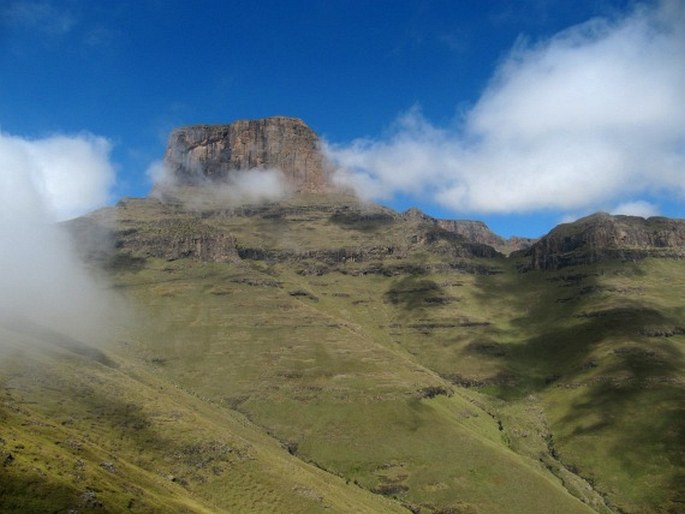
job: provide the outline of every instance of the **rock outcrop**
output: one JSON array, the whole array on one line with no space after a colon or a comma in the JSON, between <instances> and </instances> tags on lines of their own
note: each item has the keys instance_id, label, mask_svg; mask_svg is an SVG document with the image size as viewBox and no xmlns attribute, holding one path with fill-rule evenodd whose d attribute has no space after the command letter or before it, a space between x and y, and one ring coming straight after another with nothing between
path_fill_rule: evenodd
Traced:
<instances>
[{"instance_id":1,"label":"rock outcrop","mask_svg":"<svg viewBox=\"0 0 685 514\"><path fill-rule=\"evenodd\" d=\"M240 120L227 125L197 125L179 128L172 130L165 155L165 165L176 182L181 185L195 185L208 182L221 182L238 170L265 169L277 169L283 172L288 184L299 192L323 192L329 190L329 185L324 156L320 149L320 139L301 119L277 116L255 120Z\"/></svg>"},{"instance_id":2,"label":"rock outcrop","mask_svg":"<svg viewBox=\"0 0 685 514\"><path fill-rule=\"evenodd\" d=\"M128 198L120 200L115 207L100 209L87 216L68 221L64 224L82 257L88 261L97 262L105 266L141 262L151 257L167 260L187 259L206 262L236 262L240 260L235 238L231 234L203 221L199 216L180 210L178 206L164 204L152 198Z\"/></svg>"},{"instance_id":3,"label":"rock outcrop","mask_svg":"<svg viewBox=\"0 0 685 514\"><path fill-rule=\"evenodd\" d=\"M468 240L477 243L490 246L505 254L528 248L537 240L529 238L515 237L506 239L492 232L486 224L480 221L462 220L437 219L436 222L438 226L446 230L463 236Z\"/></svg>"},{"instance_id":4,"label":"rock outcrop","mask_svg":"<svg viewBox=\"0 0 685 514\"><path fill-rule=\"evenodd\" d=\"M513 257L523 257L527 259L522 269L556 269L581 264L590 264L613 259L625 261L632 261L648 257L685 258L685 220L654 217L646 219L638 217L597 213L571 223L559 225L528 249L514 253Z\"/></svg>"},{"instance_id":5,"label":"rock outcrop","mask_svg":"<svg viewBox=\"0 0 685 514\"><path fill-rule=\"evenodd\" d=\"M431 217L416 208L410 208L402 214L403 218L418 220L428 224L433 225L447 232L461 236L470 243L492 247L494 249L506 255L514 251L526 249L530 247L536 240L527 238L514 237L506 239L492 232L486 224L480 221L441 219Z\"/></svg>"}]
</instances>

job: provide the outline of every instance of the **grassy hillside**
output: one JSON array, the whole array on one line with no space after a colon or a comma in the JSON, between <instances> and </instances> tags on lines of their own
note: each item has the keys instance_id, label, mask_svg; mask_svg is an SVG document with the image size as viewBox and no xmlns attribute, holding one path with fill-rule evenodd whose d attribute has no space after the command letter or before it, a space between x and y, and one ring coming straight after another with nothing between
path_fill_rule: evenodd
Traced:
<instances>
[{"instance_id":1,"label":"grassy hillside","mask_svg":"<svg viewBox=\"0 0 685 514\"><path fill-rule=\"evenodd\" d=\"M3 425L1 444L3 463L0 485L0 511L7 512L325 512L407 512L400 506L355 487L350 487L342 480L291 456L286 449L238 414L219 407L159 377L124 356L131 341L120 341L119 352L95 350L78 341L69 341L69 346L55 346L54 340L65 338L49 333L37 335L34 327L1 330L2 339L24 349L2 360L1 368L3 399L0 416Z\"/></svg>"},{"instance_id":2,"label":"grassy hillside","mask_svg":"<svg viewBox=\"0 0 685 514\"><path fill-rule=\"evenodd\" d=\"M446 380L416 361L401 345L382 333L391 320L392 303L386 304L373 292L392 279L378 279L373 287L363 277L340 276L303 280L300 276L281 271L279 288L268 282L267 276L247 267L200 264L190 267L184 262L180 279L167 263L160 263L165 278L153 279L154 269L139 272L132 281L154 282L161 290L132 284L151 321L150 332L141 337L140 356L163 374L219 404L237 409L274 435L295 455L373 491L397 497L411 505L422 506L428 511L449 508L509 513L515 504L518 512L545 512L553 503L560 512L583 512L587 509L562 488L560 482L539 463L510 451L495 419ZM356 283L363 286L363 291L353 289Z\"/></svg>"},{"instance_id":3,"label":"grassy hillside","mask_svg":"<svg viewBox=\"0 0 685 514\"><path fill-rule=\"evenodd\" d=\"M685 347L684 275L682 261L649 259L634 263L609 262L560 270L519 272L523 264L421 220L339 196L304 196L279 204L225 208L193 196L193 204L129 201L79 222L74 228L81 236L98 234L98 243L86 252L107 268L114 289L128 299L136 320L111 334L109 345L98 349L29 327L3 328L2 337L17 347L42 350L3 358L0 380L6 401L0 406L4 465L0 509L20 513L28 500L82 511L197 512L409 512L432 513L683 512L683 363ZM117 244L114 259L100 251L107 240Z\"/></svg>"}]
</instances>

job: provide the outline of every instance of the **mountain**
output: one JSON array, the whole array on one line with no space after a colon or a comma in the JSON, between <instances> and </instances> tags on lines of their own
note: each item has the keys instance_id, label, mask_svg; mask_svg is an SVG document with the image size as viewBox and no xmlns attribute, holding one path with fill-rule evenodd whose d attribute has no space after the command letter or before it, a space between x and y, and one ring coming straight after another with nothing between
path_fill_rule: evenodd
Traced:
<instances>
[{"instance_id":1,"label":"mountain","mask_svg":"<svg viewBox=\"0 0 685 514\"><path fill-rule=\"evenodd\" d=\"M528 249L517 254L531 260L525 266L530 269L557 269L578 264L588 264L610 260L634 261L648 257L685 259L685 221L660 217L643 218L632 216L613 216L606 213L597 213L572 223L560 225Z\"/></svg>"},{"instance_id":2,"label":"mountain","mask_svg":"<svg viewBox=\"0 0 685 514\"><path fill-rule=\"evenodd\" d=\"M213 194L234 172L257 173L261 170L214 163L221 172L197 179L212 162L173 170L179 180L162 194L121 202L66 224L85 260L129 306L128 320L102 330L106 345L21 321L0 323L7 354L0 362L2 479L0 483L0 512L412 512L416 513L683 512L685 317L681 302L685 284L679 221L596 215L562 227L510 254L517 242L500 239L479 222L438 220L413 209L403 213L359 200L324 183L310 190L302 187L301 174L282 171L293 192L275 200L258 202ZM270 144L269 166L298 148L282 142ZM257 140L272 138L269 119L255 123ZM188 162L173 133L169 141L178 162Z\"/></svg>"},{"instance_id":3,"label":"mountain","mask_svg":"<svg viewBox=\"0 0 685 514\"><path fill-rule=\"evenodd\" d=\"M530 238L514 237L507 239L501 237L491 231L486 224L480 221L466 220L438 219L433 218L423 213L419 210L415 208L410 208L403 214L407 217L420 219L426 223L435 225L444 230L458 234L464 237L469 241L490 246L498 251L508 255L513 251L521 250L529 248L536 240Z\"/></svg>"},{"instance_id":4,"label":"mountain","mask_svg":"<svg viewBox=\"0 0 685 514\"><path fill-rule=\"evenodd\" d=\"M199 125L175 129L170 136L164 160L173 177L183 184L195 185L203 181L216 182L224 180L233 173L242 170L279 169L297 192L322 192L329 188L324 157L320 150L320 141L314 132L300 119L277 116L258 120L240 120L228 125Z\"/></svg>"}]
</instances>

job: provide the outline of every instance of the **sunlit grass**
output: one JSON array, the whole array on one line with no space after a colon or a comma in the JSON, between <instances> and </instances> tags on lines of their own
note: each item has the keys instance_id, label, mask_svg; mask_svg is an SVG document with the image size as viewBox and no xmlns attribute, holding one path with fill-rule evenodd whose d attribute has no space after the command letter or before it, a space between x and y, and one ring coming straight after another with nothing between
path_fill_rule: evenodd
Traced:
<instances>
[{"instance_id":1,"label":"sunlit grass","mask_svg":"<svg viewBox=\"0 0 685 514\"><path fill-rule=\"evenodd\" d=\"M388 512L398 511L437 512L666 512L679 508L682 473L683 388L685 275L681 261L655 259L521 273L515 260L465 257L457 241L428 246L415 242L425 227L373 206L344 208L349 199L329 198L317 204L305 198L252 213L200 213L203 226L233 234L239 247L263 256L221 263L150 258L136 252L109 269L114 289L128 300L134 322L110 335L110 344L96 353L35 341L35 334L2 329L1 336L16 348L41 348L4 358L0 366L2 442L4 465L0 511L40 511L51 505L72 509L144 512ZM169 221L190 216L180 208L135 201L119 212L121 226L144 241L162 219L167 233L186 238L188 225Z\"/></svg>"}]
</instances>

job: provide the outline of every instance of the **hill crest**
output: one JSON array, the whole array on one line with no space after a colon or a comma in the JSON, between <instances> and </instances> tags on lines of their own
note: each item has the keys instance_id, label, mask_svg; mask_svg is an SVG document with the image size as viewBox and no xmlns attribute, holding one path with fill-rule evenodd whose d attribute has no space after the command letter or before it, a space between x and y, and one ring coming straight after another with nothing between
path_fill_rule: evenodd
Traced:
<instances>
[{"instance_id":1,"label":"hill crest","mask_svg":"<svg viewBox=\"0 0 685 514\"><path fill-rule=\"evenodd\" d=\"M662 217L645 218L625 215L612 215L605 212L599 212L570 223L558 225L529 248L515 253L514 257L520 257L528 260L523 269L557 269L580 264L589 264L610 260L633 261L649 257L673 258L680 259L685 258L685 220Z\"/></svg>"}]
</instances>

